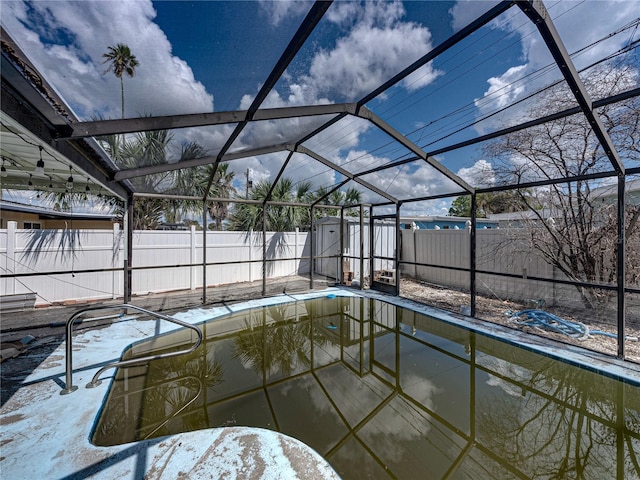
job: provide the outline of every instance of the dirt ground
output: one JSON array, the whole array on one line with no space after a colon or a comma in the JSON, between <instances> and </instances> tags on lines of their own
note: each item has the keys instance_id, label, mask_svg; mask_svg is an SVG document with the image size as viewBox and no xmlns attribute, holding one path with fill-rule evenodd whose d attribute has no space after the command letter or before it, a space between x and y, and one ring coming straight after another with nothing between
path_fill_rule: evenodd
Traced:
<instances>
[{"instance_id":1,"label":"dirt ground","mask_svg":"<svg viewBox=\"0 0 640 480\"><path fill-rule=\"evenodd\" d=\"M410 279L401 279L401 296L450 311L459 313L461 306L469 305L469 294L455 290L447 289ZM476 295L476 317L495 323L516 328L520 328L515 324L509 321L510 316L505 314L510 310L516 312L528 308L537 308L536 306L528 305ZM581 340L575 339L569 336L540 330L525 326L522 330L534 334L551 338L566 343L578 345L588 349L612 355L617 355L617 339L603 335L590 335L588 339ZM640 341L634 339L640 339L640 325L634 322L627 322L626 329L625 358L631 361L640 363ZM592 330L598 330L616 334L615 324L579 319ZM559 308L545 308L546 311L569 321L580 321L569 311L563 311Z\"/></svg>"}]
</instances>

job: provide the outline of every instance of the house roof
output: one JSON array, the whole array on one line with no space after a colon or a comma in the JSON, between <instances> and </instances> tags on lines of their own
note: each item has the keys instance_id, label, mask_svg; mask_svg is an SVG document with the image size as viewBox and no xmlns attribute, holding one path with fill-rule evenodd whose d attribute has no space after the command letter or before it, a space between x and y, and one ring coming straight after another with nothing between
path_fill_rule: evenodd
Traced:
<instances>
[{"instance_id":1,"label":"house roof","mask_svg":"<svg viewBox=\"0 0 640 480\"><path fill-rule=\"evenodd\" d=\"M116 215L109 213L102 214L98 213L69 212L55 211L55 210L39 206L27 205L5 201L0 201L0 211L8 211L34 214L38 215L40 219L70 219L68 218L87 220L106 220L108 221L116 219Z\"/></svg>"},{"instance_id":2,"label":"house roof","mask_svg":"<svg viewBox=\"0 0 640 480\"><path fill-rule=\"evenodd\" d=\"M625 180L625 199L628 203L632 203L636 204L640 203L640 178L631 178ZM615 183L601 186L591 190L590 194L592 198L599 198L603 199L610 198L616 198L618 195L618 187L617 182Z\"/></svg>"},{"instance_id":3,"label":"house roof","mask_svg":"<svg viewBox=\"0 0 640 480\"><path fill-rule=\"evenodd\" d=\"M470 217L448 216L401 216L401 221L405 222L409 221L432 222L465 222L470 219ZM484 223L489 222L493 223L491 218L478 218L475 220L479 223Z\"/></svg>"}]
</instances>

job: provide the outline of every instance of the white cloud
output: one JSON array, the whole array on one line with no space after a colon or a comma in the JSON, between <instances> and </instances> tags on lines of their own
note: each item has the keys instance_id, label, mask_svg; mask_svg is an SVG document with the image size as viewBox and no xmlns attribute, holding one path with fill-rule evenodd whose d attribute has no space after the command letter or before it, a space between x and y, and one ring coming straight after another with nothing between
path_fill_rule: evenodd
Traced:
<instances>
[{"instance_id":1,"label":"white cloud","mask_svg":"<svg viewBox=\"0 0 640 480\"><path fill-rule=\"evenodd\" d=\"M454 31L458 31L483 14L495 5L497 1L462 0L458 0L455 4L449 11L452 18L451 24Z\"/></svg>"},{"instance_id":2,"label":"white cloud","mask_svg":"<svg viewBox=\"0 0 640 480\"><path fill-rule=\"evenodd\" d=\"M474 165L468 168L462 168L458 170L457 175L471 185L475 187L487 187L495 185L495 173L490 163L485 160L478 160Z\"/></svg>"},{"instance_id":3,"label":"white cloud","mask_svg":"<svg viewBox=\"0 0 640 480\"><path fill-rule=\"evenodd\" d=\"M335 2L330 10L326 13L326 19L339 25L345 26L349 26L353 24L364 24L373 25L375 24L386 27L391 27L403 17L406 13L402 2L397 0L391 2L379 0L374 1L356 2Z\"/></svg>"},{"instance_id":4,"label":"white cloud","mask_svg":"<svg viewBox=\"0 0 640 480\"><path fill-rule=\"evenodd\" d=\"M476 106L481 109L484 104L490 103L493 107L502 108L512 103L525 92L525 86L522 82L516 83L515 81L519 79L527 69L527 65L520 65L509 68L505 73L498 77L491 77L486 81L490 84L489 88L485 93L483 99L476 100Z\"/></svg>"},{"instance_id":5,"label":"white cloud","mask_svg":"<svg viewBox=\"0 0 640 480\"><path fill-rule=\"evenodd\" d=\"M22 2L3 2L3 24L22 49L80 117L87 119L98 114L108 118L119 118L121 114L120 81L111 73L103 75L105 68L102 55L109 47L121 42L127 44L140 63L133 78L124 77L126 116L159 115L213 111L213 97L194 77L192 70L185 62L171 53L172 48L166 36L153 21L155 12L150 1L109 1L105 2L31 2L29 6Z\"/></svg>"},{"instance_id":6,"label":"white cloud","mask_svg":"<svg viewBox=\"0 0 640 480\"><path fill-rule=\"evenodd\" d=\"M288 82L285 88L271 92L262 107L281 107L301 105L326 104L335 101L354 100L375 89L386 80L413 62L431 48L431 35L428 29L415 23L401 22L405 12L401 2L335 2L324 18L345 28L345 34L339 38L333 46L318 50L312 58L308 72L294 78L290 72L284 77ZM349 153L350 149L357 147L363 134L371 129L371 124L360 119L348 117L304 145L338 164L351 160L362 153ZM240 140L245 147L259 142L273 144L288 140L321 124L323 119L312 118L272 122L262 122L241 136ZM335 174L313 160L307 158L306 175L316 185L333 185L337 179ZM400 85L411 92L433 81L441 73L426 65L414 73ZM296 15L295 11L284 10L284 5L264 4L278 11L273 13L281 21L284 14ZM284 175L302 180L301 170L289 167ZM254 95L245 95L239 108L246 109L254 99Z\"/></svg>"},{"instance_id":7,"label":"white cloud","mask_svg":"<svg viewBox=\"0 0 640 480\"><path fill-rule=\"evenodd\" d=\"M299 1L287 0L259 0L262 11L268 18L272 25L277 26L282 23L283 20L304 15L310 9L311 2L303 0Z\"/></svg>"},{"instance_id":8,"label":"white cloud","mask_svg":"<svg viewBox=\"0 0 640 480\"><path fill-rule=\"evenodd\" d=\"M533 76L515 83L519 79L538 71L547 65L555 63L546 45L541 39L534 25L521 13L517 15L506 15L501 23L495 22L491 25L504 29L508 33L516 33L520 38L523 57L520 64L507 68L504 73L488 79L489 87L482 98L475 101L481 115L503 107L543 86L562 78L558 70L555 66L546 73ZM620 0L577 2L559 2L546 6L568 52L575 52L603 38L640 15L640 2ZM624 34L616 35L586 50L572 59L578 70L615 52L627 42L632 32L628 31ZM463 23L470 2L459 2L451 11L454 25ZM502 125L509 120L504 114L499 120ZM519 114L515 108L508 116L514 118ZM519 11L516 7L512 7L513 12Z\"/></svg>"},{"instance_id":9,"label":"white cloud","mask_svg":"<svg viewBox=\"0 0 640 480\"><path fill-rule=\"evenodd\" d=\"M355 100L375 89L398 72L412 63L432 48L430 29L416 23L402 21L405 11L401 1L390 2L377 1L373 2L335 2L326 14L325 19L341 26L346 31L333 45L319 49L313 55L308 72L295 78L288 74L290 96L279 99L291 105L324 103L330 101ZM410 91L424 87L433 81L442 73L426 65L401 82L401 86ZM268 6L272 16L281 21L284 15L297 15L295 2L263 2L263 6ZM249 96L242 102L246 105L254 96Z\"/></svg>"},{"instance_id":10,"label":"white cloud","mask_svg":"<svg viewBox=\"0 0 640 480\"><path fill-rule=\"evenodd\" d=\"M338 39L333 49L319 51L313 59L308 75L302 77L301 82L312 90L324 95L334 95L351 100L357 99L373 90L431 49L431 35L428 29L413 23L396 22L391 25L380 26L367 23L356 25L347 36ZM432 83L441 73L428 64L403 81L401 85L408 90L414 90Z\"/></svg>"}]
</instances>

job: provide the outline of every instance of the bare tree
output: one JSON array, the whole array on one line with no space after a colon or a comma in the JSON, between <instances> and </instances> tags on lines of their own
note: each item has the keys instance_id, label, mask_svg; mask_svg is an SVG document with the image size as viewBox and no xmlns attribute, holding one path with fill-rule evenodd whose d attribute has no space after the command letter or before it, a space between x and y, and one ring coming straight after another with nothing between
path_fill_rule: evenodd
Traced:
<instances>
[{"instance_id":1,"label":"bare tree","mask_svg":"<svg viewBox=\"0 0 640 480\"><path fill-rule=\"evenodd\" d=\"M616 275L617 233L616 186L617 176L602 181L588 180L587 175L614 169L584 115L578 114L504 136L487 146L484 153L496 161L494 168L496 177L506 184L515 184L530 181L575 178L577 180L521 192L518 199L526 208L519 225L523 227L519 233L528 239L529 247L571 280L598 283L613 283ZM602 107L597 111L620 156L627 167L640 165L639 127L640 123L640 96ZM583 79L593 99L607 98L638 85L639 76L637 66L626 64L602 64L584 73ZM636 286L640 278L640 206L637 201L627 203L625 216L626 256L626 282ZM536 104L536 117L575 106L575 101L564 84L544 91ZM585 307L592 308L605 305L611 295L603 290L578 288Z\"/></svg>"}]
</instances>

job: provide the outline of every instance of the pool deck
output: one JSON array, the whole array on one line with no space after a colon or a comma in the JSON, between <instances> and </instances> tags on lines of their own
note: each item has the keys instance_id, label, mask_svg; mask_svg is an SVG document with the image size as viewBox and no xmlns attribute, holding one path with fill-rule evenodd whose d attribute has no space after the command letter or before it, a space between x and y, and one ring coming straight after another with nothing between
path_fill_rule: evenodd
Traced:
<instances>
[{"instance_id":1,"label":"pool deck","mask_svg":"<svg viewBox=\"0 0 640 480\"><path fill-rule=\"evenodd\" d=\"M335 479L339 477L322 457L299 441L272 431L237 427L208 429L110 447L95 447L89 441L90 432L109 387L110 381L103 381L97 388L84 388L98 369L107 363L119 359L123 350L133 342L175 329L176 325L154 320L131 320L111 324L99 329L89 329L77 332L73 338L73 382L80 387L69 395L60 395L65 383L64 343L58 344L21 382L19 386L0 408L0 470L2 478L21 479L140 479L269 478ZM473 320L475 331L521 345L525 335L528 349L559 357L587 368L601 371L640 386L640 365L620 361L614 358L509 329L485 322ZM467 328L469 319L408 300L368 291L330 289L303 294L284 294L273 297L214 307L193 308L173 314L178 319L195 324L243 309L329 295L363 295L406 307ZM107 370L100 378L111 379L114 370Z\"/></svg>"},{"instance_id":2,"label":"pool deck","mask_svg":"<svg viewBox=\"0 0 640 480\"><path fill-rule=\"evenodd\" d=\"M60 394L65 385L65 367L64 344L60 345L22 381L21 387L0 407L0 469L2 478L21 479L169 479L186 478L195 480L208 478L261 479L339 479L338 475L321 456L298 440L267 430L239 427L207 429L111 447L95 447L89 441L90 432L110 385L110 381L104 381L95 388L84 388L98 369L107 363L119 359L123 350L133 342L176 329L177 325L155 320L132 320L112 324L100 329L83 331L73 336L73 383L80 388L66 396ZM284 295L215 308L195 308L172 315L181 320L194 324L241 309L327 295L327 291L299 295ZM102 374L101 379L112 378L113 369Z\"/></svg>"}]
</instances>

